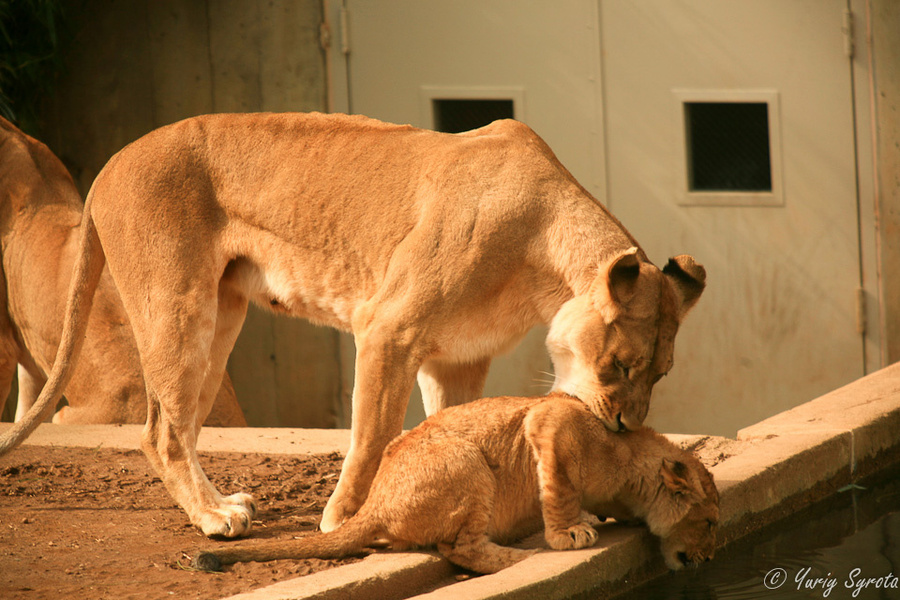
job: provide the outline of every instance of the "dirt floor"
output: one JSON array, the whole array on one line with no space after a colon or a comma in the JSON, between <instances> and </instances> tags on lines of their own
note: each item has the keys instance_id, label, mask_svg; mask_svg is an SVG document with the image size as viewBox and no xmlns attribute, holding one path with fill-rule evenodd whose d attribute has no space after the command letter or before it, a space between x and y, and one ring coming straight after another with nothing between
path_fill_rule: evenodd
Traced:
<instances>
[{"instance_id":1,"label":"dirt floor","mask_svg":"<svg viewBox=\"0 0 900 600\"><path fill-rule=\"evenodd\" d=\"M28 600L70 598L82 600L105 599L220 598L355 560L330 561L308 560L236 565L214 575L190 570L190 557L197 551L230 543L223 540L209 540L190 524L184 512L178 508L140 451L23 446L0 459L0 598ZM338 454L311 456L277 456L217 453L201 455L201 461L212 483L223 493L245 491L255 495L261 509L253 528L253 538L287 538L315 530L325 504L338 478L342 457Z\"/></svg>"}]
</instances>

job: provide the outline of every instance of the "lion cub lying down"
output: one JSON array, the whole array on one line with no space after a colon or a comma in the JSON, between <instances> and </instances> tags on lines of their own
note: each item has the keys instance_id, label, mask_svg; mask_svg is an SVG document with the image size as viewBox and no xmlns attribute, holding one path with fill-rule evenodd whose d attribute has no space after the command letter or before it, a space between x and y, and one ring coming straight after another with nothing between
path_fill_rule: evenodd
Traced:
<instances>
[{"instance_id":1,"label":"lion cub lying down","mask_svg":"<svg viewBox=\"0 0 900 600\"><path fill-rule=\"evenodd\" d=\"M554 549L572 549L593 546L598 536L586 513L641 519L661 541L666 564L673 569L712 558L718 514L718 494L711 475L696 458L648 428L626 433L611 433L581 401L556 393L553 398L492 398L445 409L388 445L367 499L358 513L336 530L296 540L243 544L197 555L193 565L206 570L219 570L222 564L290 558L336 558L360 553L377 540L387 540L394 548L433 545L450 561L475 572L494 573L538 551L498 546L538 531L543 523L547 543Z\"/></svg>"}]
</instances>

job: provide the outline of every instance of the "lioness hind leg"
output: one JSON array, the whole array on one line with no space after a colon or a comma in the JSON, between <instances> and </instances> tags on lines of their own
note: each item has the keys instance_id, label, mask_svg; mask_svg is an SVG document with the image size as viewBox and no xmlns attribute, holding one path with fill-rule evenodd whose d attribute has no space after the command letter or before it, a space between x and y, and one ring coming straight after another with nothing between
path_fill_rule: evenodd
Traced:
<instances>
[{"instance_id":1,"label":"lioness hind leg","mask_svg":"<svg viewBox=\"0 0 900 600\"><path fill-rule=\"evenodd\" d=\"M419 369L417 379L421 390L426 414L430 416L442 409L472 401L480 397L488 372L491 360L489 357L470 363L450 363L433 359L425 361Z\"/></svg>"},{"instance_id":2,"label":"lioness hind leg","mask_svg":"<svg viewBox=\"0 0 900 600\"><path fill-rule=\"evenodd\" d=\"M195 423L195 430L198 434L214 405L223 398L222 389L226 387L233 393L230 380L225 375L227 360L239 334L247 312L248 300L240 291L235 281L227 275L219 282L216 331L211 348L208 373L204 382ZM226 504L245 508L250 514L251 519L257 514L257 505L255 499L247 493L237 492L221 499ZM232 395L231 401L237 404Z\"/></svg>"},{"instance_id":3,"label":"lioness hind leg","mask_svg":"<svg viewBox=\"0 0 900 600\"><path fill-rule=\"evenodd\" d=\"M204 285L197 276L186 287L187 293L175 294L162 284L148 301L151 305L146 313L132 295L123 292L123 301L129 314L139 350L147 388L148 416L142 439L142 448L172 496L184 509L193 523L209 536L237 537L249 533L255 509L253 498L242 493L225 498L213 487L200 466L196 450L197 438L202 421L212 403L221 381L227 356L240 325L243 313L235 314L227 307L219 308L219 285L211 281ZM148 314L157 315L151 320L143 317ZM245 302L233 308L247 307Z\"/></svg>"},{"instance_id":4,"label":"lioness hind leg","mask_svg":"<svg viewBox=\"0 0 900 600\"><path fill-rule=\"evenodd\" d=\"M46 382L45 378L30 371L23 365L18 365L17 369L18 395L18 401L15 416L15 422L23 419L30 408L38 398L41 390ZM2 374L2 382L0 382L7 394L9 393L10 383L6 378L7 372L7 364L5 360L0 359ZM52 418L57 419L56 414Z\"/></svg>"}]
</instances>

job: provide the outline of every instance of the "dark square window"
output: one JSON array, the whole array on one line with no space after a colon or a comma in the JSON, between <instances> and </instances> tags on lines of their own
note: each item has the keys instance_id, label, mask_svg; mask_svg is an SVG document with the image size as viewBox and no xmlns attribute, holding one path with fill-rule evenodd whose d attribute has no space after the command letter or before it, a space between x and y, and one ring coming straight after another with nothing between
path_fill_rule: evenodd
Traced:
<instances>
[{"instance_id":1,"label":"dark square window","mask_svg":"<svg viewBox=\"0 0 900 600\"><path fill-rule=\"evenodd\" d=\"M772 180L770 154L768 104L763 102L740 103L734 102L686 102L685 107L685 121L687 145L689 191L725 191L772 192Z\"/></svg>"},{"instance_id":2,"label":"dark square window","mask_svg":"<svg viewBox=\"0 0 900 600\"><path fill-rule=\"evenodd\" d=\"M498 119L513 118L513 101L506 99L433 99L435 130L448 133L458 133L484 126Z\"/></svg>"}]
</instances>

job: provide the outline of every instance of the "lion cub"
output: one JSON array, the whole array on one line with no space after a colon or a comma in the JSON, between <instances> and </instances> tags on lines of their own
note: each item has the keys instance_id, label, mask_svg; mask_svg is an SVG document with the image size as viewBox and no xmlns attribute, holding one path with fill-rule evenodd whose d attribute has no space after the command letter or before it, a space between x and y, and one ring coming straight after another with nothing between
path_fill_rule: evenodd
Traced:
<instances>
[{"instance_id":1,"label":"lion cub","mask_svg":"<svg viewBox=\"0 0 900 600\"><path fill-rule=\"evenodd\" d=\"M552 549L572 549L593 546L598 536L586 513L641 519L661 541L666 564L673 569L712 558L718 514L718 494L711 475L696 458L648 428L622 433L610 433L582 401L560 394L538 398L491 398L444 409L388 445L368 497L359 512L336 530L296 540L245 544L199 554L194 561L195 567L216 571L224 564L292 558L335 558L359 553L377 540L389 540L394 548L433 545L451 562L476 572L494 573L538 551L499 546L544 528L546 541Z\"/></svg>"}]
</instances>

